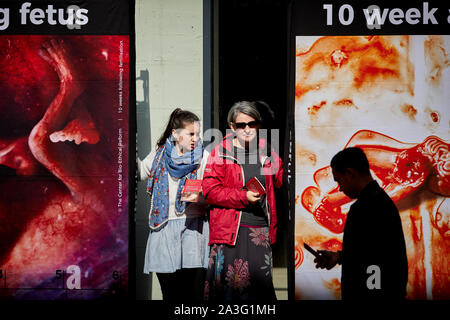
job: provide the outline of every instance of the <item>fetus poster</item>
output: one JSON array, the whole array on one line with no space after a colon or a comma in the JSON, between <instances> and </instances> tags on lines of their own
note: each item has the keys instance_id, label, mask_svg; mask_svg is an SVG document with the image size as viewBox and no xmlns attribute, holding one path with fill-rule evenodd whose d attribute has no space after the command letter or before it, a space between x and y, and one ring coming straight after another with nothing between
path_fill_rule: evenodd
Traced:
<instances>
[{"instance_id":1,"label":"fetus poster","mask_svg":"<svg viewBox=\"0 0 450 320\"><path fill-rule=\"evenodd\" d=\"M113 296L127 296L128 290L128 180L129 75L130 29L129 3L125 1L76 2L76 6L67 1L1 1L0 59L0 299L89 299Z\"/></svg>"},{"instance_id":2,"label":"fetus poster","mask_svg":"<svg viewBox=\"0 0 450 320\"><path fill-rule=\"evenodd\" d=\"M449 10L435 2L413 2L402 8L383 2L367 10L371 2L345 2L319 3L313 8L317 24L322 23L321 29L309 24L304 12L300 13L294 28L293 48L295 75L294 101L295 155L295 233L294 240L295 262L295 299L340 299L340 265L329 271L316 269L313 261L314 257L302 247L306 241L312 248L336 251L342 249L343 231L349 207L353 202L342 193L334 181L329 164L332 157L347 146L360 146L368 157L372 175L390 196L399 210L407 247L408 265L407 299L422 299L433 300L450 298L450 56ZM395 9L396 14L389 14Z\"/></svg>"}]
</instances>

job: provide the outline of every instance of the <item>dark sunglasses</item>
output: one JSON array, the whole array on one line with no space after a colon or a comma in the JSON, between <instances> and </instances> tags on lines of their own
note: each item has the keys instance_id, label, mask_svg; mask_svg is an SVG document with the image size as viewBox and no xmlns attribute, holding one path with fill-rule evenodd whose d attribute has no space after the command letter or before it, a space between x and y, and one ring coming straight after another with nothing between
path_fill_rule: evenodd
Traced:
<instances>
[{"instance_id":1,"label":"dark sunglasses","mask_svg":"<svg viewBox=\"0 0 450 320\"><path fill-rule=\"evenodd\" d=\"M248 122L238 122L234 123L234 127L237 129L245 129L247 125L251 128L253 129L258 127L260 123L256 120Z\"/></svg>"}]
</instances>

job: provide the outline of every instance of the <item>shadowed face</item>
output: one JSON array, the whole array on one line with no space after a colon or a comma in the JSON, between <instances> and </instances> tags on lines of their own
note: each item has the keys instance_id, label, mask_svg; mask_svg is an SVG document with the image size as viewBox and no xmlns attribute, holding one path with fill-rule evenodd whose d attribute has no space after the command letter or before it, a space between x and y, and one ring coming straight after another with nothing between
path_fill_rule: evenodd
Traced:
<instances>
[{"instance_id":1,"label":"shadowed face","mask_svg":"<svg viewBox=\"0 0 450 320\"><path fill-rule=\"evenodd\" d=\"M358 194L356 181L357 177L355 175L355 170L351 168L347 168L342 172L338 171L334 168L332 168L332 172L334 180L338 183L339 189L342 192L347 196L352 199L356 199Z\"/></svg>"}]
</instances>

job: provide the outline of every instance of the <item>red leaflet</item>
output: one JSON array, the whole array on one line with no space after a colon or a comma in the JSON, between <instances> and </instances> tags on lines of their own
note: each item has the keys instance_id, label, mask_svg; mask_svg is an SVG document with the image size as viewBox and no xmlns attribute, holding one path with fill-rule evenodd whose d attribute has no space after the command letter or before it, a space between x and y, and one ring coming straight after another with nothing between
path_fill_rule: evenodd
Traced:
<instances>
[{"instance_id":1,"label":"red leaflet","mask_svg":"<svg viewBox=\"0 0 450 320\"><path fill-rule=\"evenodd\" d=\"M201 192L202 180L187 179L185 184L183 188L181 197L180 201L193 202L197 202L198 200L199 193Z\"/></svg>"},{"instance_id":2,"label":"red leaflet","mask_svg":"<svg viewBox=\"0 0 450 320\"><path fill-rule=\"evenodd\" d=\"M246 189L253 192L258 193L258 196L261 196L265 194L265 189L264 187L259 180L255 177L253 177L250 181L249 180L245 186Z\"/></svg>"}]
</instances>

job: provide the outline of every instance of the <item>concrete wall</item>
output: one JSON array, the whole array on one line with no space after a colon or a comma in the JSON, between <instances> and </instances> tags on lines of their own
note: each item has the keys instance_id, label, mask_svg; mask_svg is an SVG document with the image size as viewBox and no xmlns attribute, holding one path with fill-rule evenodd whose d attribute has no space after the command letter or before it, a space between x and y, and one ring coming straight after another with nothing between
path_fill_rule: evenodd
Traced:
<instances>
[{"instance_id":1,"label":"concrete wall","mask_svg":"<svg viewBox=\"0 0 450 320\"><path fill-rule=\"evenodd\" d=\"M135 18L136 30L136 95L137 105L138 155L142 160L155 146L157 140L164 130L171 112L178 106L196 113L202 121L203 110L203 0L136 0L136 14ZM144 274L143 269L145 250L149 230L148 226L149 196L146 192L146 181L138 182L135 222L136 220L136 296L137 300L154 299L160 299L160 293L152 291L152 287L157 287L157 283L152 283L152 277ZM144 83L148 83L148 88L144 89Z\"/></svg>"},{"instance_id":2,"label":"concrete wall","mask_svg":"<svg viewBox=\"0 0 450 320\"><path fill-rule=\"evenodd\" d=\"M140 70L148 69L149 73L150 95L150 115L151 147L153 148L163 130L171 111L177 107L184 108L194 112L202 119L203 109L203 0L136 0L136 74L139 75ZM137 101L142 98L138 88L137 93Z\"/></svg>"}]
</instances>

